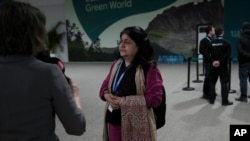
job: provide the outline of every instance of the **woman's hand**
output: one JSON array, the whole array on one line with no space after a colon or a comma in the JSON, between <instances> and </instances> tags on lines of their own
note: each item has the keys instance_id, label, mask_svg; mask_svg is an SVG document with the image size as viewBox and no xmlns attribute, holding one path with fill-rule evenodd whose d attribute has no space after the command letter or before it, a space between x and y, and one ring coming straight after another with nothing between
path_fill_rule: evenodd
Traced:
<instances>
[{"instance_id":1,"label":"woman's hand","mask_svg":"<svg viewBox=\"0 0 250 141\"><path fill-rule=\"evenodd\" d=\"M121 97L119 97L115 96L110 93L106 93L105 92L104 97L109 104L114 110L115 108L115 110L120 108Z\"/></svg>"}]
</instances>

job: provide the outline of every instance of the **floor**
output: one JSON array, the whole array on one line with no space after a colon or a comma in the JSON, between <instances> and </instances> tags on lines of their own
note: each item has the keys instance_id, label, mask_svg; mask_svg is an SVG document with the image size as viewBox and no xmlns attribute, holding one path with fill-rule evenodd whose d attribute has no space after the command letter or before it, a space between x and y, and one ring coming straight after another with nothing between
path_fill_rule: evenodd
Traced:
<instances>
[{"instance_id":1,"label":"floor","mask_svg":"<svg viewBox=\"0 0 250 141\"><path fill-rule=\"evenodd\" d=\"M220 85L218 80L216 87L216 90L218 94L214 105L210 105L207 101L201 99L202 93L203 82L195 83L192 81L202 81L205 77L198 74L203 71L200 63L199 68L199 73L197 73L197 68L195 63L191 63L190 68L190 79L188 84L188 64L157 64L161 72L166 90L167 96L167 106L166 125L162 128L158 130L158 141L229 141L229 127L233 124L250 124L250 103L241 103L234 100L239 94L238 64L232 64L231 79L231 90L235 90L237 93L229 93L229 100L235 103L231 106L221 106ZM91 63L77 63L66 63L66 74L72 78L76 82L80 89L83 108L83 112L85 113L87 121L87 131L81 136L75 136L67 135L59 120L57 120L56 133L59 137L61 141L101 141L102 139L103 120L104 112L104 102L99 99L99 89L101 84L109 70L111 62L101 63L97 62ZM182 90L187 88L192 88L195 90Z\"/></svg>"}]
</instances>

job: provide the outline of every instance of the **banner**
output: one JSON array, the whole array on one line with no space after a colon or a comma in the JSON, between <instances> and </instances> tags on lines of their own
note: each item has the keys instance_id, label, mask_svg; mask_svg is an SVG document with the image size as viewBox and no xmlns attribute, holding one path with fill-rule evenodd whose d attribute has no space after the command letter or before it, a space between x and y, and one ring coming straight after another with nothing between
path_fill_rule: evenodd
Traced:
<instances>
[{"instance_id":1,"label":"banner","mask_svg":"<svg viewBox=\"0 0 250 141\"><path fill-rule=\"evenodd\" d=\"M162 1L142 0L65 0L66 12L69 55L69 61L113 61L117 53L117 40L119 40L119 34L125 27L134 25L139 26L145 29L151 42L155 52L156 59L161 62L166 63L182 63L187 58L193 55L196 45L196 24L207 24L212 23L222 25L224 13L223 0L202 1L194 0L166 0ZM213 13L219 13L216 15Z\"/></svg>"},{"instance_id":2,"label":"banner","mask_svg":"<svg viewBox=\"0 0 250 141\"><path fill-rule=\"evenodd\" d=\"M86 33L88 34L89 38L93 41L108 27L114 23L126 17L137 14L144 13L159 9L167 6L174 2L176 0L170 0L153 2L152 0L73 0L73 5L77 16Z\"/></svg>"}]
</instances>

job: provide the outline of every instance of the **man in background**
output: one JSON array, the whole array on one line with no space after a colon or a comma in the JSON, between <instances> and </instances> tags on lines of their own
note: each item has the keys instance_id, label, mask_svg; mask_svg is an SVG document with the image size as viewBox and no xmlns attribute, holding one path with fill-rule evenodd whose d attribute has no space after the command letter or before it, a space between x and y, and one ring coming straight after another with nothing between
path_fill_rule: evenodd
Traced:
<instances>
[{"instance_id":1,"label":"man in background","mask_svg":"<svg viewBox=\"0 0 250 141\"><path fill-rule=\"evenodd\" d=\"M241 34L237 41L238 60L239 68L239 74L240 86L240 90L241 94L240 97L236 98L235 100L242 102L247 102L247 86L248 82L247 81L250 76L249 77L250 73L250 23L248 22L243 22L241 28Z\"/></svg>"},{"instance_id":2,"label":"man in background","mask_svg":"<svg viewBox=\"0 0 250 141\"><path fill-rule=\"evenodd\" d=\"M222 27L216 27L215 31L216 37L211 43L211 45L209 47L208 54L210 54L210 57L208 58L210 63L210 73L209 80L210 84L209 85L210 89L209 90L210 98L209 100L210 104L214 104L216 98L216 94L215 89L216 83L219 77L220 77L221 88L221 92L222 102L221 101L222 106L232 105L233 103L228 100L228 96L229 90L228 92L229 86L229 75L228 70L229 60L231 52L231 46L229 42L224 39L224 31Z\"/></svg>"},{"instance_id":3,"label":"man in background","mask_svg":"<svg viewBox=\"0 0 250 141\"><path fill-rule=\"evenodd\" d=\"M203 56L203 61L205 72L205 76L203 86L203 94L202 98L209 100L209 81L210 67L210 63L209 59L208 59L210 55L208 53L208 49L214 36L215 36L215 29L213 25L208 25L208 27L206 29L206 37L203 38L200 42L200 52Z\"/></svg>"}]
</instances>

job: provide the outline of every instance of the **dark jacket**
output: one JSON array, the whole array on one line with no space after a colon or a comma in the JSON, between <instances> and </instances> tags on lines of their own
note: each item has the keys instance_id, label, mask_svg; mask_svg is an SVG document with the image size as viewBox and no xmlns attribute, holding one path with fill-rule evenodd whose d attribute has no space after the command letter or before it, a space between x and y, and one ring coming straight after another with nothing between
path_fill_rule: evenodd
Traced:
<instances>
[{"instance_id":1,"label":"dark jacket","mask_svg":"<svg viewBox=\"0 0 250 141\"><path fill-rule=\"evenodd\" d=\"M208 63L209 60L207 59L209 58L208 49L212 40L213 39L208 36L207 36L200 41L200 46L199 44L200 48L199 47L200 54L204 55L203 56L203 59L205 63Z\"/></svg>"},{"instance_id":2,"label":"dark jacket","mask_svg":"<svg viewBox=\"0 0 250 141\"><path fill-rule=\"evenodd\" d=\"M21 55L3 56L0 55L0 126L0 141L59 141L55 133L55 116L57 115L66 131L68 134L81 135L85 130L85 118L81 110L76 105L73 99L72 92L61 70L55 64L45 63L31 56L19 56Z\"/></svg>"},{"instance_id":3,"label":"dark jacket","mask_svg":"<svg viewBox=\"0 0 250 141\"><path fill-rule=\"evenodd\" d=\"M210 53L209 59L211 63L214 61L218 60L220 63L220 67L227 68L228 66L230 56L231 52L231 47L230 43L223 38L224 37L219 36L215 38L211 43L209 49L209 55Z\"/></svg>"},{"instance_id":4,"label":"dark jacket","mask_svg":"<svg viewBox=\"0 0 250 141\"><path fill-rule=\"evenodd\" d=\"M238 59L239 66L240 65L245 66L249 66L250 68L250 31L248 32L242 32L240 37L238 38L237 43Z\"/></svg>"}]
</instances>

